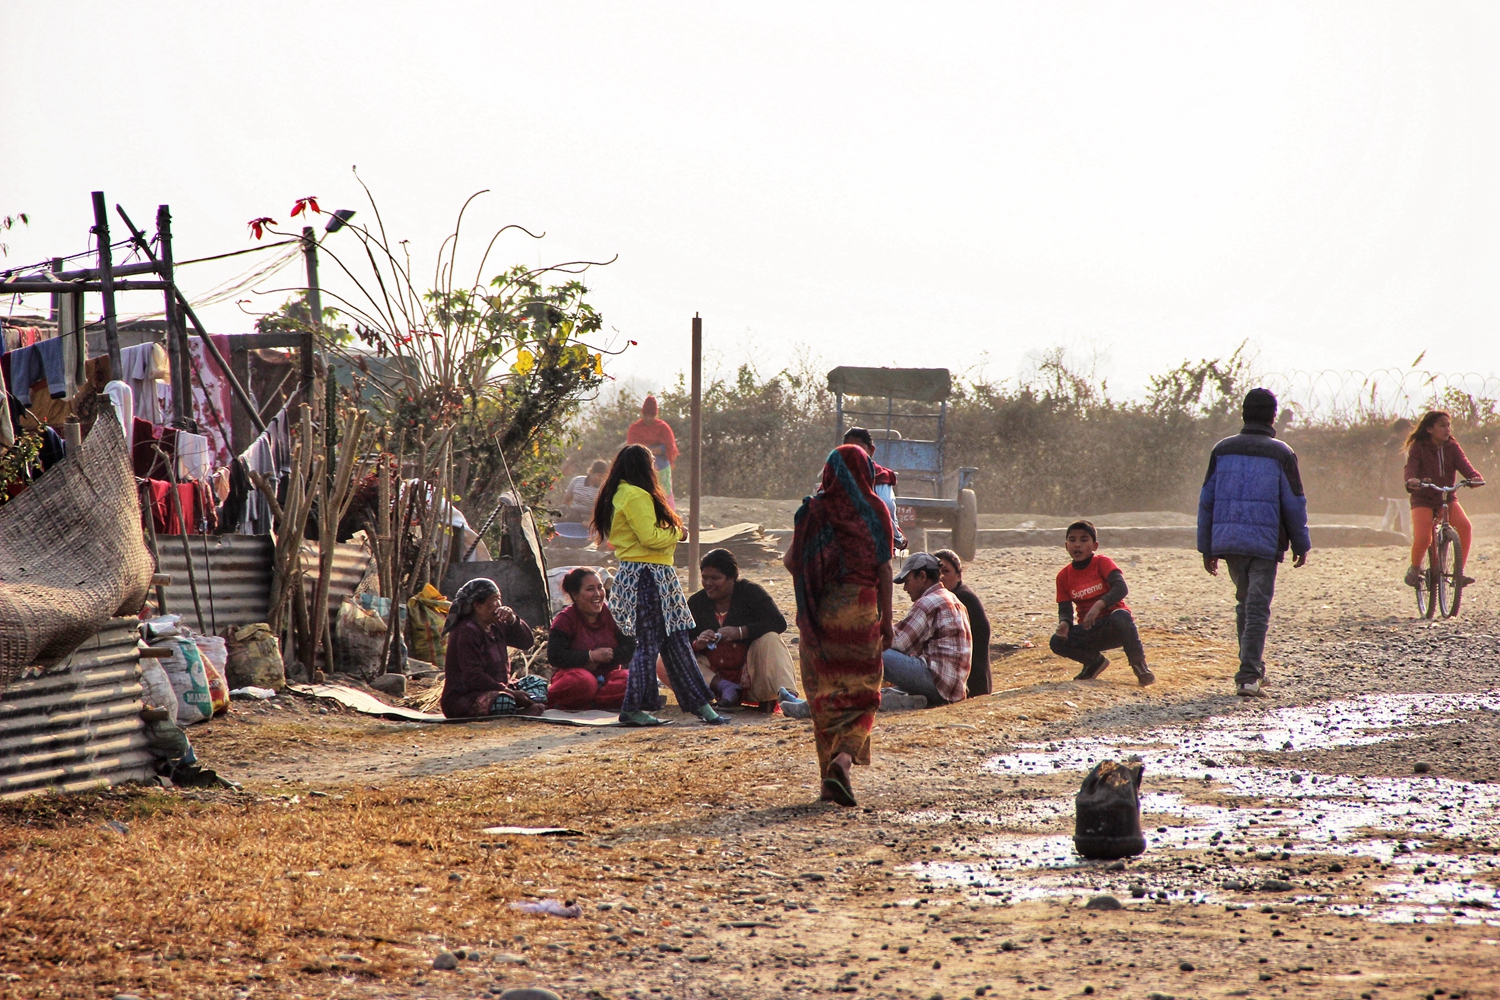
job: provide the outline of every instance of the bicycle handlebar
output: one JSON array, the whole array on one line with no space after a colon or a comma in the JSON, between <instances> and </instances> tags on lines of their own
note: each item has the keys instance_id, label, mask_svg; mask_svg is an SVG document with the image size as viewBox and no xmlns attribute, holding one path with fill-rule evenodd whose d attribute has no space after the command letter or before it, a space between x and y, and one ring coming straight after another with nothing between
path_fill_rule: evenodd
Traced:
<instances>
[{"instance_id":1,"label":"bicycle handlebar","mask_svg":"<svg viewBox=\"0 0 1500 1000\"><path fill-rule=\"evenodd\" d=\"M1421 488L1430 489L1445 493L1455 493L1459 489L1465 487L1475 488L1485 483L1481 480L1477 482L1470 479L1458 480L1453 486L1442 486L1429 482L1422 482L1416 487L1408 487L1408 492Z\"/></svg>"}]
</instances>

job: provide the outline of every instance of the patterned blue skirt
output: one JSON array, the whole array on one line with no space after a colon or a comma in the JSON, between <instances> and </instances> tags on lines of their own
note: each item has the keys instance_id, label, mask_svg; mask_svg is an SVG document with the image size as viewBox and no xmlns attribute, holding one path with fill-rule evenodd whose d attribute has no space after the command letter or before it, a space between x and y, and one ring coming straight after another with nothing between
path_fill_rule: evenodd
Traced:
<instances>
[{"instance_id":1,"label":"patterned blue skirt","mask_svg":"<svg viewBox=\"0 0 1500 1000\"><path fill-rule=\"evenodd\" d=\"M674 567L657 564L625 561L620 564L609 599L610 610L622 632L629 637L638 635L639 590L643 587L653 587L657 592L666 636L683 631L690 632L695 624Z\"/></svg>"}]
</instances>

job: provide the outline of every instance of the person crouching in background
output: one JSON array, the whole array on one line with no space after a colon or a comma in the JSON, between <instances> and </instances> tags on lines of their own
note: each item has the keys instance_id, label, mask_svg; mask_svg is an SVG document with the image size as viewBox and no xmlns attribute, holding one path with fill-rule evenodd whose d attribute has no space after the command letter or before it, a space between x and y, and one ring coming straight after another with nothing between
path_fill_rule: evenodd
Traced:
<instances>
[{"instance_id":1,"label":"person crouching in background","mask_svg":"<svg viewBox=\"0 0 1500 1000\"><path fill-rule=\"evenodd\" d=\"M1049 642L1054 655L1075 660L1084 666L1074 680L1096 679L1110 663L1101 651L1122 647L1140 686L1155 683L1155 674L1149 669L1133 616L1124 601L1128 590L1122 572L1111 558L1097 554L1098 543L1096 527L1088 520L1078 520L1069 525L1065 538L1065 547L1072 561L1058 573L1056 594L1060 622Z\"/></svg>"}]
</instances>

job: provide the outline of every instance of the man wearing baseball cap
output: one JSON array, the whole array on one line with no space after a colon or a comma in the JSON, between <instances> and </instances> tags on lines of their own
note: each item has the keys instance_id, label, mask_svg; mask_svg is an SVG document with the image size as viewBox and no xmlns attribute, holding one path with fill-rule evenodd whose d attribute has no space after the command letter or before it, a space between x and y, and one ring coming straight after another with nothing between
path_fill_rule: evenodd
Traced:
<instances>
[{"instance_id":1,"label":"man wearing baseball cap","mask_svg":"<svg viewBox=\"0 0 1500 1000\"><path fill-rule=\"evenodd\" d=\"M968 613L958 598L941 584L942 565L934 555L922 552L909 556L894 579L914 602L908 615L895 626L892 646L883 653L884 681L894 686L883 689L880 710L888 711L925 708L962 700L967 696L967 680L970 672L973 642ZM785 688L780 690L782 712L792 718L810 718L810 704Z\"/></svg>"},{"instance_id":2,"label":"man wearing baseball cap","mask_svg":"<svg viewBox=\"0 0 1500 1000\"><path fill-rule=\"evenodd\" d=\"M883 653L884 679L905 694L925 699L925 706L888 690L882 698L882 708L927 707L964 700L971 665L972 637L967 612L958 598L941 584L942 567L937 557L922 551L907 558L893 581L901 585L913 603L910 612L895 628L892 646Z\"/></svg>"}]
</instances>

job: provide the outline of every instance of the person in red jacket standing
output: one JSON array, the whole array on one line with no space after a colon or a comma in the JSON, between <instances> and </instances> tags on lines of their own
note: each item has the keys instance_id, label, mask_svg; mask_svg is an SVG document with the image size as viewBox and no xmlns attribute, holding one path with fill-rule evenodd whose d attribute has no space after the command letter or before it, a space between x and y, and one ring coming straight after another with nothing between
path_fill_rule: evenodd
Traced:
<instances>
[{"instance_id":1,"label":"person in red jacket standing","mask_svg":"<svg viewBox=\"0 0 1500 1000\"><path fill-rule=\"evenodd\" d=\"M1405 442L1407 457L1404 474L1410 498L1413 540L1410 565L1405 578L1406 585L1415 587L1421 584L1423 577L1422 566L1431 542L1433 521L1444 501L1443 494L1431 489L1420 489L1420 482L1431 482L1438 486L1453 486L1459 471L1475 485L1483 485L1483 478L1468 459L1452 433L1450 414L1443 411L1429 411L1422 417ZM1472 526L1454 494L1449 501L1449 519L1459 536L1462 552L1462 565L1467 565L1472 536ZM1474 582L1473 578L1465 576L1462 581L1466 587Z\"/></svg>"}]
</instances>

